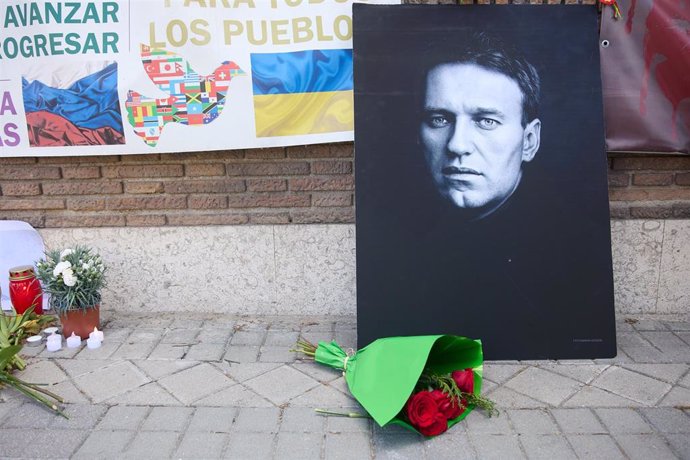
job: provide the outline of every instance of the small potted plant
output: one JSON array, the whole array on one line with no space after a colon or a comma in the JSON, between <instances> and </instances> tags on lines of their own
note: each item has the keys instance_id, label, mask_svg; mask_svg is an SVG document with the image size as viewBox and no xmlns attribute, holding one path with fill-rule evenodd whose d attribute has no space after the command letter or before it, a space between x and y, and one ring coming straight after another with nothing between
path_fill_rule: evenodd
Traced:
<instances>
[{"instance_id":1,"label":"small potted plant","mask_svg":"<svg viewBox=\"0 0 690 460\"><path fill-rule=\"evenodd\" d=\"M50 295L50 305L58 315L63 329L63 336L69 337L73 332L84 340L94 328L99 326L99 314L101 299L101 291L105 284L105 267L100 256L87 247L77 246L71 249L47 251L45 258L37 262L37 276L42 282L44 291Z\"/></svg>"}]
</instances>

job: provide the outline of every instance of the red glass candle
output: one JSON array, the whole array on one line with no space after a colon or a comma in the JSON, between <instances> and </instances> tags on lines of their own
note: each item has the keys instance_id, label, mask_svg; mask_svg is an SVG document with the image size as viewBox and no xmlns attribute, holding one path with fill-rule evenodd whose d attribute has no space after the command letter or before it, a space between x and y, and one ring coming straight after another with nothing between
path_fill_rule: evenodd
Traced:
<instances>
[{"instance_id":1,"label":"red glass candle","mask_svg":"<svg viewBox=\"0 0 690 460\"><path fill-rule=\"evenodd\" d=\"M34 270L32 266L20 266L9 269L9 295L13 306L17 314L22 314L33 305L35 306L34 311L37 314L43 314L42 303L43 305L42 293L42 289L39 281L36 277Z\"/></svg>"}]
</instances>

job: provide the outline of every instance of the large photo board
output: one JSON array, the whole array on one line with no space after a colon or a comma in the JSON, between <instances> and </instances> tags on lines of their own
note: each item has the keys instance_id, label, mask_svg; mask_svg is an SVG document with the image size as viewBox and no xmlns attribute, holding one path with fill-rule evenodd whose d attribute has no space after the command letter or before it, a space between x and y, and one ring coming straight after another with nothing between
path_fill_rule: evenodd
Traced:
<instances>
[{"instance_id":1,"label":"large photo board","mask_svg":"<svg viewBox=\"0 0 690 460\"><path fill-rule=\"evenodd\" d=\"M100 0L86 1L6 0L0 4L0 156L26 156L91 155L213 150L294 145L353 140L351 0ZM394 3L387 0L362 0L371 3Z\"/></svg>"},{"instance_id":2,"label":"large photo board","mask_svg":"<svg viewBox=\"0 0 690 460\"><path fill-rule=\"evenodd\" d=\"M610 234L596 11L595 6L401 6L396 8L361 5L354 8L355 116L358 346L363 347L378 337L432 334L453 334L482 339L486 359L601 358L616 355Z\"/></svg>"}]
</instances>

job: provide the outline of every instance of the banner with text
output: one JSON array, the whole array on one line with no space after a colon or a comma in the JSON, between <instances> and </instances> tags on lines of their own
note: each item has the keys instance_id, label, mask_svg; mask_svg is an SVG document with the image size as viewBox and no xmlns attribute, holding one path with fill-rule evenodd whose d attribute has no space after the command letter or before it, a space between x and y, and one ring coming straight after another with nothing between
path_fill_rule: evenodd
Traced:
<instances>
[{"instance_id":1,"label":"banner with text","mask_svg":"<svg viewBox=\"0 0 690 460\"><path fill-rule=\"evenodd\" d=\"M0 4L0 157L121 154L234 149L348 141L353 139L352 0L169 0L9 1ZM394 0L356 0L363 3L381 4L400 3Z\"/></svg>"}]
</instances>

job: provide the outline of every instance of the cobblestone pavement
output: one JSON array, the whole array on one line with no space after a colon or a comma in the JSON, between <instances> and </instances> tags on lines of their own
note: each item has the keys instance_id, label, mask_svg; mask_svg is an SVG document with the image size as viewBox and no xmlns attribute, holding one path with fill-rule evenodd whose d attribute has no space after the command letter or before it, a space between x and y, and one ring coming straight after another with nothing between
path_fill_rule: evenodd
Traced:
<instances>
[{"instance_id":1,"label":"cobblestone pavement","mask_svg":"<svg viewBox=\"0 0 690 460\"><path fill-rule=\"evenodd\" d=\"M367 420L317 416L312 408L357 408L339 371L299 360L289 350L300 334L312 341L336 339L341 345L354 346L357 337L354 317L249 317L161 315L139 316L112 314L104 322L106 339L101 349L64 349L53 354L42 348L29 349L29 367L20 376L26 380L51 384L50 389L66 398L70 421L56 416L12 390L0 390L0 458L217 458L342 459L541 458L560 459L577 458L690 459L690 322L628 319L618 323L619 357L609 360L485 362L485 392L502 410L500 417L489 419L477 410L447 433L429 441L399 428L381 429Z\"/></svg>"}]
</instances>

